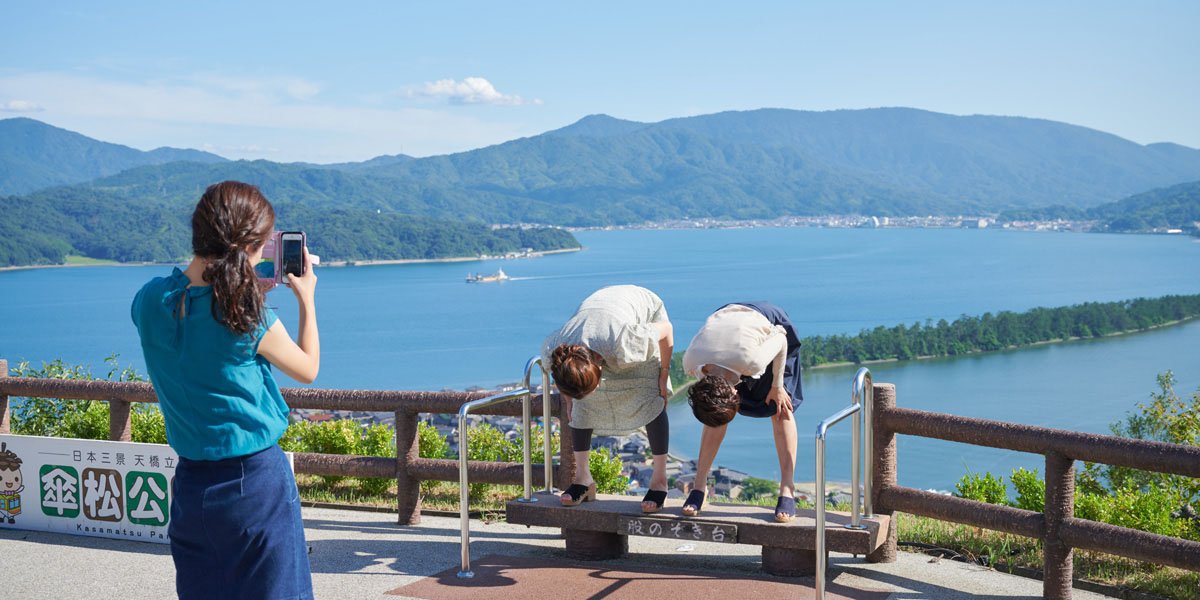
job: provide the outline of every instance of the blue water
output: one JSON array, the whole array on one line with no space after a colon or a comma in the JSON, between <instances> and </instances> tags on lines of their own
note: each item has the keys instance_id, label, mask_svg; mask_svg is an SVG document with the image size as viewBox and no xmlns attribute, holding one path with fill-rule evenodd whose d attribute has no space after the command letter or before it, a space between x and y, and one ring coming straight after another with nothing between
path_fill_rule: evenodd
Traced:
<instances>
[{"instance_id":1,"label":"blue water","mask_svg":"<svg viewBox=\"0 0 1200 600\"><path fill-rule=\"evenodd\" d=\"M661 295L676 327L676 350L683 350L710 311L729 301L767 299L787 309L802 335L852 333L870 327L1028 308L1200 292L1200 243L1178 236L1132 236L965 230L739 229L732 230L600 231L578 233L586 251L522 260L319 269L318 309L322 346L322 370L316 386L333 388L433 390L513 382L544 336L568 317L582 298L600 286L622 283L642 284ZM1155 390L1155 374L1172 368L1184 393L1200 387L1200 321L1152 332L960 358L872 365L875 381L897 383L900 406L1101 433ZM128 317L129 300L148 278L169 273L169 267L87 267L0 272L0 359L38 363L59 358L107 373L101 359L112 353L144 372L137 337ZM1040 457L922 439L900 438L901 484L946 489L962 474L964 460L972 470L1006 474L1015 466L1040 467ZM797 412L801 443L797 479L812 479L812 435L816 422L847 404L853 368L814 369L804 377L805 402ZM716 462L770 479L778 473L767 420L735 419ZM672 406L672 451L688 457L696 453L700 428L685 406ZM828 454L832 478L848 478L848 423L832 430ZM286 325L296 327L296 305L283 288L267 295ZM467 272L492 272L501 267L514 279L504 283L466 284Z\"/></svg>"}]
</instances>

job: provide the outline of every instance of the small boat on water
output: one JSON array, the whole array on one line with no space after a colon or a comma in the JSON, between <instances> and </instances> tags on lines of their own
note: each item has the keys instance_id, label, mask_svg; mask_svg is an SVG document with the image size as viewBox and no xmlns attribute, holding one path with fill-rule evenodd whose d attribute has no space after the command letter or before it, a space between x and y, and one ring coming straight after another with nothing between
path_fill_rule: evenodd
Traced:
<instances>
[{"instance_id":1,"label":"small boat on water","mask_svg":"<svg viewBox=\"0 0 1200 600\"><path fill-rule=\"evenodd\" d=\"M489 275L473 274L468 274L465 282L472 283L489 282L504 281L509 279L509 277L501 268L494 274Z\"/></svg>"}]
</instances>

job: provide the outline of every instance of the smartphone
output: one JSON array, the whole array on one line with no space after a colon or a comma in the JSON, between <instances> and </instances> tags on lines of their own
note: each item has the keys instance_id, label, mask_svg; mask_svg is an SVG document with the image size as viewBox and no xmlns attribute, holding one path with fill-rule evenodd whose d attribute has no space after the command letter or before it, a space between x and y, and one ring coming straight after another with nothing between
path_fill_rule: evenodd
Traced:
<instances>
[{"instance_id":1,"label":"smartphone","mask_svg":"<svg viewBox=\"0 0 1200 600\"><path fill-rule=\"evenodd\" d=\"M307 268L304 259L305 233L297 231L281 232L279 238L279 267L281 271L281 280L286 281L286 275L291 274L299 277L303 276Z\"/></svg>"}]
</instances>

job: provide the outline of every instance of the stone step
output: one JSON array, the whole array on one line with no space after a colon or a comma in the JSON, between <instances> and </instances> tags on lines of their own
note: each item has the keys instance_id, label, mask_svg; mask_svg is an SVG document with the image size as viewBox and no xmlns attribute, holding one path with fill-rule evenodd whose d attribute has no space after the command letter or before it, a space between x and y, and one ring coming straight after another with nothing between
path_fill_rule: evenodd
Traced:
<instances>
[{"instance_id":1,"label":"stone step","mask_svg":"<svg viewBox=\"0 0 1200 600\"><path fill-rule=\"evenodd\" d=\"M809 565L798 565L795 569L778 567L777 563L805 562L802 557L815 556L815 510L798 510L796 518L787 523L775 523L773 507L706 502L698 515L691 517L682 516L682 501L669 501L661 512L650 515L641 513L639 497L598 494L597 500L572 507L563 507L557 497L537 494L537 502L510 501L507 506L508 523L563 528L566 532L568 553L577 558L614 558L624 553L629 533L685 541L720 541L763 546L764 570L778 574L804 574L810 571ZM826 511L826 550L867 555L881 546L886 540L890 517L883 515L861 520L864 529L845 528L851 521L850 513ZM715 526L720 528L720 540L711 540ZM635 528L631 524L632 519L641 519L641 524ZM648 523L660 524L651 533Z\"/></svg>"}]
</instances>

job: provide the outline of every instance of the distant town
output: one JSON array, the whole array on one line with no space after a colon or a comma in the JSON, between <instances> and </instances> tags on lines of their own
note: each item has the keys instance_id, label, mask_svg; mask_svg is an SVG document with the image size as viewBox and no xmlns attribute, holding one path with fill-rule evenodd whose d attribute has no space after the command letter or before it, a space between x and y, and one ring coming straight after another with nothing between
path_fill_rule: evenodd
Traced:
<instances>
[{"instance_id":1,"label":"distant town","mask_svg":"<svg viewBox=\"0 0 1200 600\"><path fill-rule=\"evenodd\" d=\"M995 229L1035 231L1089 232L1097 228L1102 222L1097 220L1070 220L1062 219L1000 222L993 217L961 216L912 216L898 217L851 215L825 215L821 216L792 216L769 219L729 220L710 218L686 218L647 223L613 226L563 228L572 231L638 229L752 228L765 227L865 228L940 228ZM1184 234L1185 230L1176 228L1156 228L1148 232L1159 234Z\"/></svg>"}]
</instances>

